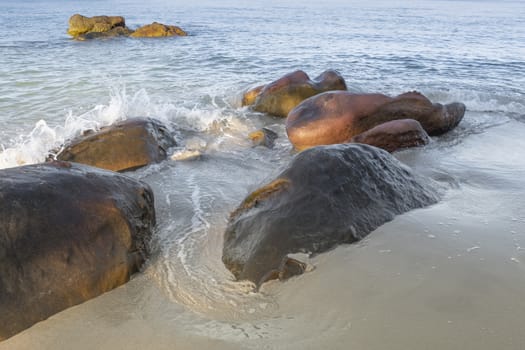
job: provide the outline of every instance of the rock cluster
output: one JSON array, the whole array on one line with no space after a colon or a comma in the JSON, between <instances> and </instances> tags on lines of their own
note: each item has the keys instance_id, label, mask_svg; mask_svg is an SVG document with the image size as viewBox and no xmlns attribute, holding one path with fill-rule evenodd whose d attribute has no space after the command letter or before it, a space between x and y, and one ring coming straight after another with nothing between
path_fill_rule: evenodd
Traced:
<instances>
[{"instance_id":1,"label":"rock cluster","mask_svg":"<svg viewBox=\"0 0 525 350\"><path fill-rule=\"evenodd\" d=\"M435 203L439 199L431 183L415 174L382 149L392 152L402 148L426 145L432 136L443 134L457 126L466 111L462 103L441 104L432 102L420 93L411 92L392 97L380 94L357 94L348 92L345 80L337 71L328 70L311 80L305 72L299 70L245 92L242 103L259 112L286 118L286 133L295 150L302 150L274 180L248 195L231 216L225 233L222 260L237 279L252 281L257 287L269 279L283 279L304 272L305 264L290 257L292 253L318 254L343 243L355 242L398 214ZM87 133L65 143L51 162L0 170L0 329L0 341L66 308L97 296L128 281L131 274L138 271L148 256L148 246L155 224L154 194L148 185L116 172L129 171L168 159L168 149L177 145L173 135L160 121L149 118L133 118ZM119 16L98 16L89 18L77 14L70 18L68 33L78 40L115 36L158 37L187 35L181 28L155 22L133 31L126 27L124 18ZM278 134L266 127L249 134L253 146L274 147ZM171 156L173 160L201 159L203 149L187 147Z\"/></svg>"},{"instance_id":2,"label":"rock cluster","mask_svg":"<svg viewBox=\"0 0 525 350\"><path fill-rule=\"evenodd\" d=\"M128 36L136 38L153 37L184 36L188 34L179 27L171 25L166 25L156 22L140 27L134 31L125 26L125 19L121 16L102 16L86 17L79 14L75 14L69 18L69 26L67 33L77 40L81 40L122 36Z\"/></svg>"}]
</instances>

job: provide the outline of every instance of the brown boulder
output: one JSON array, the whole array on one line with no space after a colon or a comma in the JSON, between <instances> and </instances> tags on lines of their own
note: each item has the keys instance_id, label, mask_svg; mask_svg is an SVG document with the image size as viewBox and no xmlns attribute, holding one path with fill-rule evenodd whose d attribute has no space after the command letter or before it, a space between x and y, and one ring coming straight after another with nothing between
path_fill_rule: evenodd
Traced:
<instances>
[{"instance_id":1,"label":"brown boulder","mask_svg":"<svg viewBox=\"0 0 525 350\"><path fill-rule=\"evenodd\" d=\"M123 175L79 164L64 162L47 163L0 170L0 341L7 338L60 311L95 297L128 281L131 274L138 271L148 255L148 247L155 221L153 193L148 185Z\"/></svg>"},{"instance_id":2,"label":"brown boulder","mask_svg":"<svg viewBox=\"0 0 525 350\"><path fill-rule=\"evenodd\" d=\"M98 39L109 38L121 36L129 36L133 31L126 27L116 27L104 32L90 32L76 36L75 39L81 41L85 40Z\"/></svg>"},{"instance_id":3,"label":"brown boulder","mask_svg":"<svg viewBox=\"0 0 525 350\"><path fill-rule=\"evenodd\" d=\"M286 122L286 129L290 140L295 148L299 150L318 145L332 144L348 142L351 138L368 130L382 123L399 119L413 119L418 121L426 132L432 136L442 134L454 128L462 119L466 109L464 104L457 102L445 105L433 103L420 93L414 92L405 93L396 97L391 97L380 94L358 94L342 91L333 91L317 95L305 100L289 113Z\"/></svg>"},{"instance_id":4,"label":"brown boulder","mask_svg":"<svg viewBox=\"0 0 525 350\"><path fill-rule=\"evenodd\" d=\"M253 109L260 112L264 112L275 116L286 117L290 110L291 110L304 100L310 97L326 91L335 90L346 90L347 88L343 77L337 72L329 69L311 81L310 77L304 72L299 70L288 74L269 84L257 87L246 92L243 97L243 105L253 104Z\"/></svg>"},{"instance_id":5,"label":"brown boulder","mask_svg":"<svg viewBox=\"0 0 525 350\"><path fill-rule=\"evenodd\" d=\"M79 14L76 14L70 17L69 22L68 34L74 37L89 33L97 33L108 32L117 27L125 27L125 21L123 17L119 16L102 16L86 17Z\"/></svg>"},{"instance_id":6,"label":"brown boulder","mask_svg":"<svg viewBox=\"0 0 525 350\"><path fill-rule=\"evenodd\" d=\"M150 118L132 118L104 128L97 132L85 135L71 141L56 157L59 160L76 162L115 171L124 171L136 169L152 163L159 163L167 158L167 149L177 144L164 125L158 121Z\"/></svg>"},{"instance_id":7,"label":"brown boulder","mask_svg":"<svg viewBox=\"0 0 525 350\"><path fill-rule=\"evenodd\" d=\"M137 38L150 37L159 37L180 36L185 36L188 34L179 27L171 25L166 25L156 22L140 27L129 36Z\"/></svg>"},{"instance_id":8,"label":"brown boulder","mask_svg":"<svg viewBox=\"0 0 525 350\"><path fill-rule=\"evenodd\" d=\"M355 136L349 141L355 143L362 143L378 147L384 149L389 152L393 152L400 149L405 148L425 145L429 143L430 139L426 132L418 121L411 119L404 119L400 120L395 120L383 123L358 135Z\"/></svg>"}]
</instances>

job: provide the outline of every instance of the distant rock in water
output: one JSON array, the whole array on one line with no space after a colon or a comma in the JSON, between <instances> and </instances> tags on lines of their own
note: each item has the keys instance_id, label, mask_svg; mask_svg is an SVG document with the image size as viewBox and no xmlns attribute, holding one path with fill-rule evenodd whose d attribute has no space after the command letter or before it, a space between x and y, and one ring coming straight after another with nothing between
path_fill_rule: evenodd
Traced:
<instances>
[{"instance_id":1,"label":"distant rock in water","mask_svg":"<svg viewBox=\"0 0 525 350\"><path fill-rule=\"evenodd\" d=\"M238 280L250 280L258 286L270 279L283 278L304 272L305 264L290 258L287 254L300 253L322 253L340 244L358 241L375 229L399 214L438 202L438 196L433 186L424 179L414 174L388 153L378 148L361 144L344 144L314 147L298 154L284 171L272 182L251 193L231 215L224 237L223 262Z\"/></svg>"},{"instance_id":2,"label":"distant rock in water","mask_svg":"<svg viewBox=\"0 0 525 350\"><path fill-rule=\"evenodd\" d=\"M187 36L187 33L179 27L171 25L165 25L160 23L154 22L154 23L147 25L141 27L136 30L129 36L139 38L149 37L147 38L156 37L182 36Z\"/></svg>"},{"instance_id":3,"label":"distant rock in water","mask_svg":"<svg viewBox=\"0 0 525 350\"><path fill-rule=\"evenodd\" d=\"M86 17L79 14L75 14L69 18L69 27L67 32L77 40L81 40L101 38L106 38L120 36L128 36L137 38L142 37L157 37L180 36L185 36L188 34L179 27L171 25L166 25L156 22L141 27L134 31L125 26L125 19L120 16L102 16Z\"/></svg>"},{"instance_id":4,"label":"distant rock in water","mask_svg":"<svg viewBox=\"0 0 525 350\"><path fill-rule=\"evenodd\" d=\"M306 99L317 94L327 91L336 90L347 90L344 78L337 72L333 70L327 70L311 81L310 77L303 71L299 70L288 74L266 85L256 87L246 92L243 97L242 101L243 105L251 105L254 110L267 113L279 117L286 117L289 112L301 102Z\"/></svg>"},{"instance_id":5,"label":"distant rock in water","mask_svg":"<svg viewBox=\"0 0 525 350\"><path fill-rule=\"evenodd\" d=\"M176 145L174 138L160 121L149 118L132 118L101 129L100 131L82 136L72 141L55 157L59 160L76 162L114 171L124 171L136 169L154 163L161 162L167 158L167 149Z\"/></svg>"},{"instance_id":6,"label":"distant rock in water","mask_svg":"<svg viewBox=\"0 0 525 350\"><path fill-rule=\"evenodd\" d=\"M53 162L0 170L0 341L7 338L60 311L95 297L127 282L132 274L137 272L148 256L148 246L155 223L155 217L153 193L148 185L123 175L82 165L65 162Z\"/></svg>"},{"instance_id":7,"label":"distant rock in water","mask_svg":"<svg viewBox=\"0 0 525 350\"><path fill-rule=\"evenodd\" d=\"M120 16L102 16L86 17L79 14L76 14L70 17L69 22L68 34L76 38L86 38L84 36L88 34L95 35L94 33L109 33L113 32L116 35L121 35L117 33L122 33L126 30L124 17ZM120 30L116 30L116 28L121 28Z\"/></svg>"}]
</instances>

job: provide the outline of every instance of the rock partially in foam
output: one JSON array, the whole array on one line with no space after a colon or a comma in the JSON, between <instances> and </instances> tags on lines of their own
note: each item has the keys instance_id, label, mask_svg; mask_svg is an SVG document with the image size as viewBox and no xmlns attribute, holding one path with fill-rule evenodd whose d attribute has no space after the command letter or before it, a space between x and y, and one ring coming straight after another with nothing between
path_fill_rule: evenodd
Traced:
<instances>
[{"instance_id":1,"label":"rock partially in foam","mask_svg":"<svg viewBox=\"0 0 525 350\"><path fill-rule=\"evenodd\" d=\"M175 140L166 127L160 121L150 118L132 118L101 129L100 131L81 136L71 141L56 157L59 160L76 162L115 171L124 171L133 170L154 163L161 162L167 158L167 149L176 145Z\"/></svg>"}]
</instances>

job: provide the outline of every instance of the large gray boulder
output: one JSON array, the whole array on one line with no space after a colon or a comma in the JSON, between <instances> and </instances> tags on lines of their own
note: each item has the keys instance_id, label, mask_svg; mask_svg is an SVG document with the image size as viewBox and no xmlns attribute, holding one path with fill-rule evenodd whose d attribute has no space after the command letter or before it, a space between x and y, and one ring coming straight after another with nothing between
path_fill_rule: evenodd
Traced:
<instances>
[{"instance_id":1,"label":"large gray boulder","mask_svg":"<svg viewBox=\"0 0 525 350\"><path fill-rule=\"evenodd\" d=\"M155 223L154 201L152 192L148 185L120 174L78 164L63 162L53 162L0 170L0 341L7 338L60 311L95 297L128 281L133 273L138 271L148 255L148 246Z\"/></svg>"},{"instance_id":2,"label":"large gray boulder","mask_svg":"<svg viewBox=\"0 0 525 350\"><path fill-rule=\"evenodd\" d=\"M384 223L393 219L396 215L437 202L438 196L429 181L418 176L384 150L363 144L345 144L314 147L297 155L283 172L273 181L250 194L231 215L224 237L223 262L238 280L249 280L259 286L268 279L283 278L300 273L305 269L303 264L286 256L292 253L318 254L343 243L351 243L359 240Z\"/></svg>"}]
</instances>

